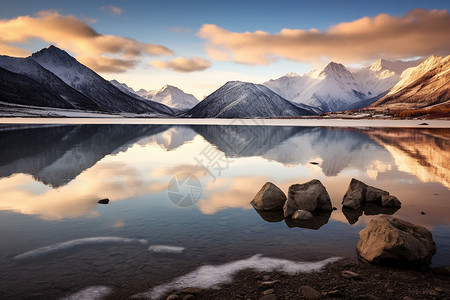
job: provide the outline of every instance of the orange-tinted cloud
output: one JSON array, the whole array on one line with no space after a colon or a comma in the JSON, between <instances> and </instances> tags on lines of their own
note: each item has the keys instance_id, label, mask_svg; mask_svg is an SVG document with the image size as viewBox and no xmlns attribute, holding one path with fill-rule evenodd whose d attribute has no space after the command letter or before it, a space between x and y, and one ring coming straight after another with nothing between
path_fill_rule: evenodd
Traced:
<instances>
[{"instance_id":1,"label":"orange-tinted cloud","mask_svg":"<svg viewBox=\"0 0 450 300\"><path fill-rule=\"evenodd\" d=\"M33 39L39 39L56 45L59 47L72 52L76 55L82 58L85 63L90 67L96 71L113 72L120 72L134 67L139 60L144 55L173 55L172 51L164 46L144 43L134 39L111 35L103 35L98 33L92 28L84 22L74 16L68 15L65 16L53 11L38 12L35 16L21 16L14 19L6 20L0 20L0 50L6 50L0 54L15 55L24 55L28 54L17 47L17 44L25 43Z\"/></svg>"},{"instance_id":2,"label":"orange-tinted cloud","mask_svg":"<svg viewBox=\"0 0 450 300\"><path fill-rule=\"evenodd\" d=\"M111 14L119 16L121 15L123 10L120 8L115 6L109 5L107 6L103 6L99 9L102 11L105 11Z\"/></svg>"},{"instance_id":3,"label":"orange-tinted cloud","mask_svg":"<svg viewBox=\"0 0 450 300\"><path fill-rule=\"evenodd\" d=\"M211 67L211 62L207 60L196 57L188 58L178 57L174 59L166 62L157 60L150 62L150 65L156 68L161 69L170 69L177 72L188 72L201 71Z\"/></svg>"},{"instance_id":4,"label":"orange-tinted cloud","mask_svg":"<svg viewBox=\"0 0 450 300\"><path fill-rule=\"evenodd\" d=\"M323 60L334 60L346 63L358 62L381 58L394 59L418 56L426 56L434 54L447 55L450 51L450 16L446 10L433 10L415 9L403 16L397 17L386 14L381 14L373 18L365 17L352 22L337 24L324 31L313 29L308 30L294 29L284 29L274 35L263 31L238 33L229 31L212 24L204 24L197 35L206 41L206 50L211 58L217 60L228 60L244 64L267 65L273 61L282 58L302 62L319 62Z\"/></svg>"}]
</instances>

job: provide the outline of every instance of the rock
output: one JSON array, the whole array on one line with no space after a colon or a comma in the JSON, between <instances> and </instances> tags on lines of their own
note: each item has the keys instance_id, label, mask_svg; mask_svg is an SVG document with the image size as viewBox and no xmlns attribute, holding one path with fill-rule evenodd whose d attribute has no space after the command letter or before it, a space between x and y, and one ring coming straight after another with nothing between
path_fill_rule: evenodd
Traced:
<instances>
[{"instance_id":1,"label":"rock","mask_svg":"<svg viewBox=\"0 0 450 300\"><path fill-rule=\"evenodd\" d=\"M368 202L374 202L381 203L382 197L384 196L388 196L389 194L388 192L371 186L367 186L365 196L365 201Z\"/></svg>"},{"instance_id":2,"label":"rock","mask_svg":"<svg viewBox=\"0 0 450 300\"><path fill-rule=\"evenodd\" d=\"M414 299L408 296L406 296L401 299L405 300L414 300Z\"/></svg>"},{"instance_id":3,"label":"rock","mask_svg":"<svg viewBox=\"0 0 450 300\"><path fill-rule=\"evenodd\" d=\"M352 271L348 270L345 270L341 272L341 274L344 278L351 279L360 280L361 278L358 274Z\"/></svg>"},{"instance_id":4,"label":"rock","mask_svg":"<svg viewBox=\"0 0 450 300\"><path fill-rule=\"evenodd\" d=\"M319 165L319 163L317 162L310 162L310 164L315 165Z\"/></svg>"},{"instance_id":5,"label":"rock","mask_svg":"<svg viewBox=\"0 0 450 300\"><path fill-rule=\"evenodd\" d=\"M191 300L195 299L195 296L190 294L188 294L184 296L183 299L184 300Z\"/></svg>"},{"instance_id":6,"label":"rock","mask_svg":"<svg viewBox=\"0 0 450 300\"><path fill-rule=\"evenodd\" d=\"M344 207L353 209L357 209L362 206L363 202L365 201L365 197L367 186L366 184L354 178L352 178L346 193L343 198L343 202L342 203Z\"/></svg>"},{"instance_id":7,"label":"rock","mask_svg":"<svg viewBox=\"0 0 450 300\"><path fill-rule=\"evenodd\" d=\"M107 198L103 199L102 199L97 202L97 203L102 204L108 204L110 200Z\"/></svg>"},{"instance_id":8,"label":"rock","mask_svg":"<svg viewBox=\"0 0 450 300\"><path fill-rule=\"evenodd\" d=\"M421 211L421 214L423 215L427 214L425 212Z\"/></svg>"},{"instance_id":9,"label":"rock","mask_svg":"<svg viewBox=\"0 0 450 300\"><path fill-rule=\"evenodd\" d=\"M444 266L440 267L437 267L432 269L432 272L437 275L448 276L450 277L450 266Z\"/></svg>"},{"instance_id":10,"label":"rock","mask_svg":"<svg viewBox=\"0 0 450 300\"><path fill-rule=\"evenodd\" d=\"M169 295L166 299L167 300L177 300L181 298L179 296L175 294L173 294Z\"/></svg>"},{"instance_id":11,"label":"rock","mask_svg":"<svg viewBox=\"0 0 450 300\"><path fill-rule=\"evenodd\" d=\"M365 196L364 189L360 188L355 190L349 191L344 195L344 198L342 203L345 208L357 209L361 207L363 204L365 200Z\"/></svg>"},{"instance_id":12,"label":"rock","mask_svg":"<svg viewBox=\"0 0 450 300\"><path fill-rule=\"evenodd\" d=\"M180 290L181 293L188 294L199 294L201 291L201 289L193 287L187 287Z\"/></svg>"},{"instance_id":13,"label":"rock","mask_svg":"<svg viewBox=\"0 0 450 300\"><path fill-rule=\"evenodd\" d=\"M381 199L382 201L382 206L385 207L401 207L401 203L395 196L389 195L383 195Z\"/></svg>"},{"instance_id":14,"label":"rock","mask_svg":"<svg viewBox=\"0 0 450 300\"><path fill-rule=\"evenodd\" d=\"M438 287L437 286L434 290L439 293L443 293L446 291L442 288Z\"/></svg>"},{"instance_id":15,"label":"rock","mask_svg":"<svg viewBox=\"0 0 450 300\"><path fill-rule=\"evenodd\" d=\"M290 217L298 210L305 210L311 212L319 209L327 211L331 211L332 209L331 201L328 193L325 188L319 180L315 179L310 181L303 184L294 184L289 187L288 198L284 205L283 209L285 217Z\"/></svg>"},{"instance_id":16,"label":"rock","mask_svg":"<svg viewBox=\"0 0 450 300\"><path fill-rule=\"evenodd\" d=\"M265 290L263 293L263 295L274 294L275 293L274 289L267 289L269 290Z\"/></svg>"},{"instance_id":17,"label":"rock","mask_svg":"<svg viewBox=\"0 0 450 300\"><path fill-rule=\"evenodd\" d=\"M401 207L401 202L397 198L389 194L389 192L380 189L375 187L370 186L354 178L352 178L346 193L343 198L342 204L344 208L357 209L363 207L367 203L376 203L384 207Z\"/></svg>"},{"instance_id":18,"label":"rock","mask_svg":"<svg viewBox=\"0 0 450 300\"><path fill-rule=\"evenodd\" d=\"M270 275L264 275L262 278L263 281L269 281L270 279Z\"/></svg>"},{"instance_id":19,"label":"rock","mask_svg":"<svg viewBox=\"0 0 450 300\"><path fill-rule=\"evenodd\" d=\"M318 299L322 297L322 295L320 292L309 286L301 286L299 289L299 291L302 295L308 299Z\"/></svg>"},{"instance_id":20,"label":"rock","mask_svg":"<svg viewBox=\"0 0 450 300\"><path fill-rule=\"evenodd\" d=\"M383 215L375 219L371 220L366 228L359 232L360 239L357 246L357 251L360 257L369 262L382 264L387 263L428 265L431 261L432 257L436 251L436 245L433 240L432 235L427 229L399 219L389 216Z\"/></svg>"},{"instance_id":21,"label":"rock","mask_svg":"<svg viewBox=\"0 0 450 300\"><path fill-rule=\"evenodd\" d=\"M266 182L250 203L251 203L254 208L258 210L282 210L284 205L286 201L286 196L281 189L280 190L277 186L270 182Z\"/></svg>"},{"instance_id":22,"label":"rock","mask_svg":"<svg viewBox=\"0 0 450 300\"><path fill-rule=\"evenodd\" d=\"M308 220L313 218L313 214L312 216L311 212L305 210L301 210L299 209L293 214L292 219L297 220Z\"/></svg>"},{"instance_id":23,"label":"rock","mask_svg":"<svg viewBox=\"0 0 450 300\"><path fill-rule=\"evenodd\" d=\"M265 295L259 298L259 300L278 300L278 297L274 294L267 294L269 295Z\"/></svg>"}]
</instances>

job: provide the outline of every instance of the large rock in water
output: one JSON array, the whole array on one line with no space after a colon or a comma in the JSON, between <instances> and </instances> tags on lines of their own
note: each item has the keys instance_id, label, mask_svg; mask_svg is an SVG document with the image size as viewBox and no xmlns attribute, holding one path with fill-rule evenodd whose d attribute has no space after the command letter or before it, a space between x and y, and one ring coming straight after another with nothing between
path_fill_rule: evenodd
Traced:
<instances>
[{"instance_id":1,"label":"large rock in water","mask_svg":"<svg viewBox=\"0 0 450 300\"><path fill-rule=\"evenodd\" d=\"M259 192L255 195L254 199L250 202L255 209L264 211L269 210L282 210L284 205L286 201L286 196L282 190L277 187L277 186L270 182L266 182Z\"/></svg>"},{"instance_id":2,"label":"large rock in water","mask_svg":"<svg viewBox=\"0 0 450 300\"><path fill-rule=\"evenodd\" d=\"M425 228L390 216L383 215L370 221L367 227L359 233L360 239L357 246L357 251L361 258L369 262L381 264L391 263L409 265L429 265L432 257L436 251L436 245L433 240L431 232Z\"/></svg>"},{"instance_id":3,"label":"large rock in water","mask_svg":"<svg viewBox=\"0 0 450 300\"><path fill-rule=\"evenodd\" d=\"M331 201L328 193L325 188L319 180L315 179L310 181L303 184L294 184L289 187L288 198L284 205L283 209L285 217L292 217L297 210L303 210L307 211L312 212L318 209L327 211L331 211L332 209Z\"/></svg>"},{"instance_id":4,"label":"large rock in water","mask_svg":"<svg viewBox=\"0 0 450 300\"><path fill-rule=\"evenodd\" d=\"M343 198L343 202L342 203L344 208L358 209L362 207L366 202L373 202L381 205L385 207L401 207L401 203L396 197L389 194L389 192L368 185L354 178L352 178L346 193Z\"/></svg>"}]
</instances>

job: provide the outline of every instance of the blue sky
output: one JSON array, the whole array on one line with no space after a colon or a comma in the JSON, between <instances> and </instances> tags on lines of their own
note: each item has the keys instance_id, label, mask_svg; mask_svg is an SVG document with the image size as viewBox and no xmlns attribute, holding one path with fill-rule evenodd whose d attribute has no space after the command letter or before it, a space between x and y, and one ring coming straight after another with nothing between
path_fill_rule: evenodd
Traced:
<instances>
[{"instance_id":1,"label":"blue sky","mask_svg":"<svg viewBox=\"0 0 450 300\"><path fill-rule=\"evenodd\" d=\"M201 99L229 80L242 80L260 82L279 77L288 72L306 73L329 59L341 58L346 65L367 64L376 57L361 53L360 60L352 60L342 55L333 56L326 52L322 61L310 58L295 57L292 53L277 49L271 50L277 40L277 33L285 29L309 30L313 28L325 33L330 27L343 23L356 21L364 17L374 18L381 14L386 14L393 18L402 17L414 9L421 8L429 12L433 10L449 10L450 1L265 1L83 1L1 1L0 22L7 22L22 16L36 17L36 13L43 11L56 13L59 18L73 16L100 34L128 38L144 43L160 45L172 50L172 54L154 55L147 53L133 57L134 65L120 71L110 72L106 67L98 69L91 67L107 79L115 79L127 83L135 89L144 88L148 90L157 89L166 84L175 85ZM259 44L264 48L266 44L260 39L253 43L245 54L239 45L234 44L228 40L235 33L254 32L258 30L270 35L267 47L267 53L255 53L255 59L249 57ZM11 42L6 39L5 44L19 48L31 53L49 45L52 40L39 36ZM90 57L84 61L93 61L96 55L104 55L121 60L120 53L82 53L80 48L69 48L64 49L76 57ZM209 43L219 50L231 53L231 58L221 59L207 51L205 43ZM385 52L377 50L380 55L386 54L390 58L399 59L414 55L415 52ZM203 38L197 34L206 23L217 26ZM421 49L417 51L417 55L427 55L433 52L431 48L426 50ZM212 42L222 29L226 31L221 40ZM168 63L176 57L185 58L177 65ZM435 44L436 51L447 51L442 44ZM192 72L186 69L182 72L175 70L181 63ZM245 36L237 36L237 41L245 41ZM155 59L161 63L148 64ZM300 42L296 47L302 47Z\"/></svg>"}]
</instances>

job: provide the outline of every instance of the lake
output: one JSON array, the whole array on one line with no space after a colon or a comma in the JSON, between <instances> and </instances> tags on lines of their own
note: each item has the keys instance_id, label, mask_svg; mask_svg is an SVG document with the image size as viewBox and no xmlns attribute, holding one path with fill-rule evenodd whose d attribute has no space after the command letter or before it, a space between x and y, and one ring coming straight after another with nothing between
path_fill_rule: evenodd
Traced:
<instances>
[{"instance_id":1,"label":"lake","mask_svg":"<svg viewBox=\"0 0 450 300\"><path fill-rule=\"evenodd\" d=\"M357 127L292 126L269 125L263 121L243 121L235 120L221 125L183 124L50 124L0 124L0 262L0 288L5 299L56 298L65 297L90 286L105 286L114 289L111 297L124 298L165 283L205 265L220 265L249 258L255 255L297 261L316 261L334 257L355 257L359 231L380 213L389 214L430 229L437 247L432 266L450 265L450 133L449 128L364 126L364 121ZM307 222L293 222L276 213L259 214L249 203L266 181L277 184L286 194L290 184L306 182L318 178L325 186L336 210ZM389 209L369 205L364 211L343 210L341 202L352 177L388 191L403 203L400 209Z\"/></svg>"}]
</instances>

